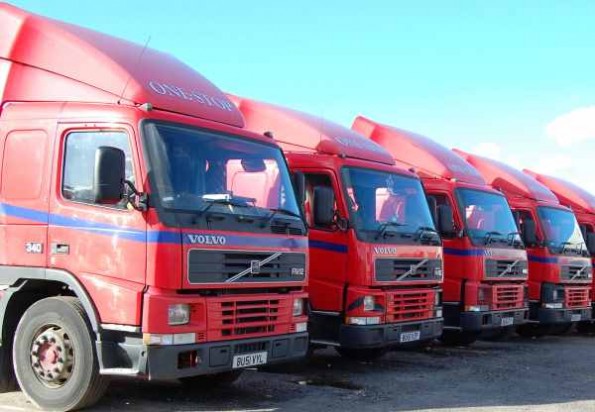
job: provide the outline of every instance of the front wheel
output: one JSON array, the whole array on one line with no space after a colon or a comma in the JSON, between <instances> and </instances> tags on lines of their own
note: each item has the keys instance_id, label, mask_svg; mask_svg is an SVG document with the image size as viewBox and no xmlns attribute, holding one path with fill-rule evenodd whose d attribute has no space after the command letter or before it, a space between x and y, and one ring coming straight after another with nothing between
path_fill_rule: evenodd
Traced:
<instances>
[{"instance_id":1,"label":"front wheel","mask_svg":"<svg viewBox=\"0 0 595 412\"><path fill-rule=\"evenodd\" d=\"M183 378L180 378L180 382L185 386L192 387L204 386L202 387L217 386L225 386L233 384L242 374L243 370L233 370L231 371L223 372L210 375L201 375Z\"/></svg>"},{"instance_id":2,"label":"front wheel","mask_svg":"<svg viewBox=\"0 0 595 412\"><path fill-rule=\"evenodd\" d=\"M444 345L449 346L468 346L474 343L478 339L479 333L474 332L445 329L439 339Z\"/></svg>"},{"instance_id":3,"label":"front wheel","mask_svg":"<svg viewBox=\"0 0 595 412\"><path fill-rule=\"evenodd\" d=\"M595 334L595 323L591 322L583 321L585 322L581 322L577 323L577 327L576 328L578 333L582 335L591 335Z\"/></svg>"},{"instance_id":4,"label":"front wheel","mask_svg":"<svg viewBox=\"0 0 595 412\"><path fill-rule=\"evenodd\" d=\"M388 348L359 348L359 349L340 347L335 347L336 350L342 357L354 360L363 361L370 361L375 360L383 356L388 352Z\"/></svg>"},{"instance_id":5,"label":"front wheel","mask_svg":"<svg viewBox=\"0 0 595 412\"><path fill-rule=\"evenodd\" d=\"M79 300L73 297L51 297L36 302L25 312L17 327L14 339L13 352L14 367L18 381L24 393L40 408L58 411L67 411L84 408L93 404L102 396L106 389L109 381L106 377L100 375L92 331L85 312Z\"/></svg>"},{"instance_id":6,"label":"front wheel","mask_svg":"<svg viewBox=\"0 0 595 412\"><path fill-rule=\"evenodd\" d=\"M546 325L530 323L529 324L525 324L518 326L516 330L517 334L524 338L537 338L542 337L550 333L551 329L551 325Z\"/></svg>"}]
</instances>

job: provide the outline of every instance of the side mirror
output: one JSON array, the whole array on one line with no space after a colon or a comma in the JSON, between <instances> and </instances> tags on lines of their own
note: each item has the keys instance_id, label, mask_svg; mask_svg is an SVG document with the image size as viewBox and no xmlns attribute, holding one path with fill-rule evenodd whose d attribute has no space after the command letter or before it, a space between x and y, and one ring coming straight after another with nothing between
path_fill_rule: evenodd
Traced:
<instances>
[{"instance_id":1,"label":"side mirror","mask_svg":"<svg viewBox=\"0 0 595 412\"><path fill-rule=\"evenodd\" d=\"M437 223L438 229L441 235L445 237L453 237L456 233L456 228L454 224L454 216L452 208L450 205L438 205L437 208Z\"/></svg>"},{"instance_id":2,"label":"side mirror","mask_svg":"<svg viewBox=\"0 0 595 412\"><path fill-rule=\"evenodd\" d=\"M538 244L536 225L535 221L531 219L525 219L521 226L521 233L522 239L526 246L530 247Z\"/></svg>"},{"instance_id":3,"label":"side mirror","mask_svg":"<svg viewBox=\"0 0 595 412\"><path fill-rule=\"evenodd\" d=\"M95 158L94 179L93 189L94 201L99 204L104 204L111 205L119 203L124 196L125 164L125 155L122 150L114 147L102 146L96 150Z\"/></svg>"},{"instance_id":4,"label":"side mirror","mask_svg":"<svg viewBox=\"0 0 595 412\"><path fill-rule=\"evenodd\" d=\"M431 216L435 224L437 224L438 220L438 215L437 217L438 209L438 205L435 197L431 196L427 196L426 198L428 205L430 209Z\"/></svg>"},{"instance_id":5,"label":"side mirror","mask_svg":"<svg viewBox=\"0 0 595 412\"><path fill-rule=\"evenodd\" d=\"M587 248L591 255L594 256L595 256L595 232L589 232L591 233L587 233L586 240Z\"/></svg>"},{"instance_id":6,"label":"side mirror","mask_svg":"<svg viewBox=\"0 0 595 412\"><path fill-rule=\"evenodd\" d=\"M304 173L298 171L292 174L292 181L297 201L301 208L304 204L306 199L306 188L305 177Z\"/></svg>"},{"instance_id":7,"label":"side mirror","mask_svg":"<svg viewBox=\"0 0 595 412\"><path fill-rule=\"evenodd\" d=\"M317 226L329 226L334 222L334 218L335 210L334 212L335 197L333 189L328 187L320 186L314 187L313 196L313 210L314 224Z\"/></svg>"}]
</instances>

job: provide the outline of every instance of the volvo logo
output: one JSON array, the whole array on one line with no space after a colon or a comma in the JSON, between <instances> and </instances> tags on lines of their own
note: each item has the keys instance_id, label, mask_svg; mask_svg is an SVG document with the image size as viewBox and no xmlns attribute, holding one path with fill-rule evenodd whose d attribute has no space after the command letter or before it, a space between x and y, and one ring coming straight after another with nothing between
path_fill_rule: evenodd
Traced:
<instances>
[{"instance_id":1,"label":"volvo logo","mask_svg":"<svg viewBox=\"0 0 595 412\"><path fill-rule=\"evenodd\" d=\"M227 239L225 236L217 235L209 235L191 234L187 235L189 241L191 244L212 245L224 245L227 243Z\"/></svg>"},{"instance_id":2,"label":"volvo logo","mask_svg":"<svg viewBox=\"0 0 595 412\"><path fill-rule=\"evenodd\" d=\"M253 274L259 274L260 272L260 263L262 263L258 260L252 260L251 262L250 273Z\"/></svg>"},{"instance_id":3,"label":"volvo logo","mask_svg":"<svg viewBox=\"0 0 595 412\"><path fill-rule=\"evenodd\" d=\"M374 253L377 254L381 255L396 254L397 252L397 248L395 247L374 247Z\"/></svg>"}]
</instances>

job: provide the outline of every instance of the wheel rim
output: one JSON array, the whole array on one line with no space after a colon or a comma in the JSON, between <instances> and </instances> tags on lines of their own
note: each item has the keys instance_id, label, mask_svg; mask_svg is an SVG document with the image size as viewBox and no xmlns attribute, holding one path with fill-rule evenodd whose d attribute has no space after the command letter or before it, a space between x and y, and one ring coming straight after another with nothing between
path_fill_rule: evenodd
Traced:
<instances>
[{"instance_id":1,"label":"wheel rim","mask_svg":"<svg viewBox=\"0 0 595 412\"><path fill-rule=\"evenodd\" d=\"M75 355L72 343L66 331L62 328L56 325L45 325L36 333L31 346L31 355L30 357L32 370L39 381L46 386L50 388L58 388L66 384L72 375L74 365Z\"/></svg>"}]
</instances>

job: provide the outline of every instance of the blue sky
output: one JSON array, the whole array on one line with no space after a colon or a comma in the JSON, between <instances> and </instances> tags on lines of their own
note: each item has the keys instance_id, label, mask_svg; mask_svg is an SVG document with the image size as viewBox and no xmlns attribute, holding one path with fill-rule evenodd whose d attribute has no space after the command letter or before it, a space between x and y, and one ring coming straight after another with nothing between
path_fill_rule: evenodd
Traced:
<instances>
[{"instance_id":1,"label":"blue sky","mask_svg":"<svg viewBox=\"0 0 595 412\"><path fill-rule=\"evenodd\" d=\"M572 180L595 193L595 1L585 1L349 1L205 1L103 0L99 2L20 0L11 3L35 12L143 43L151 36L150 46L170 52L191 65L226 91L285 105L317 114L346 125L358 114L421 133L448 145L496 157L519 167L528 167Z\"/></svg>"}]
</instances>

